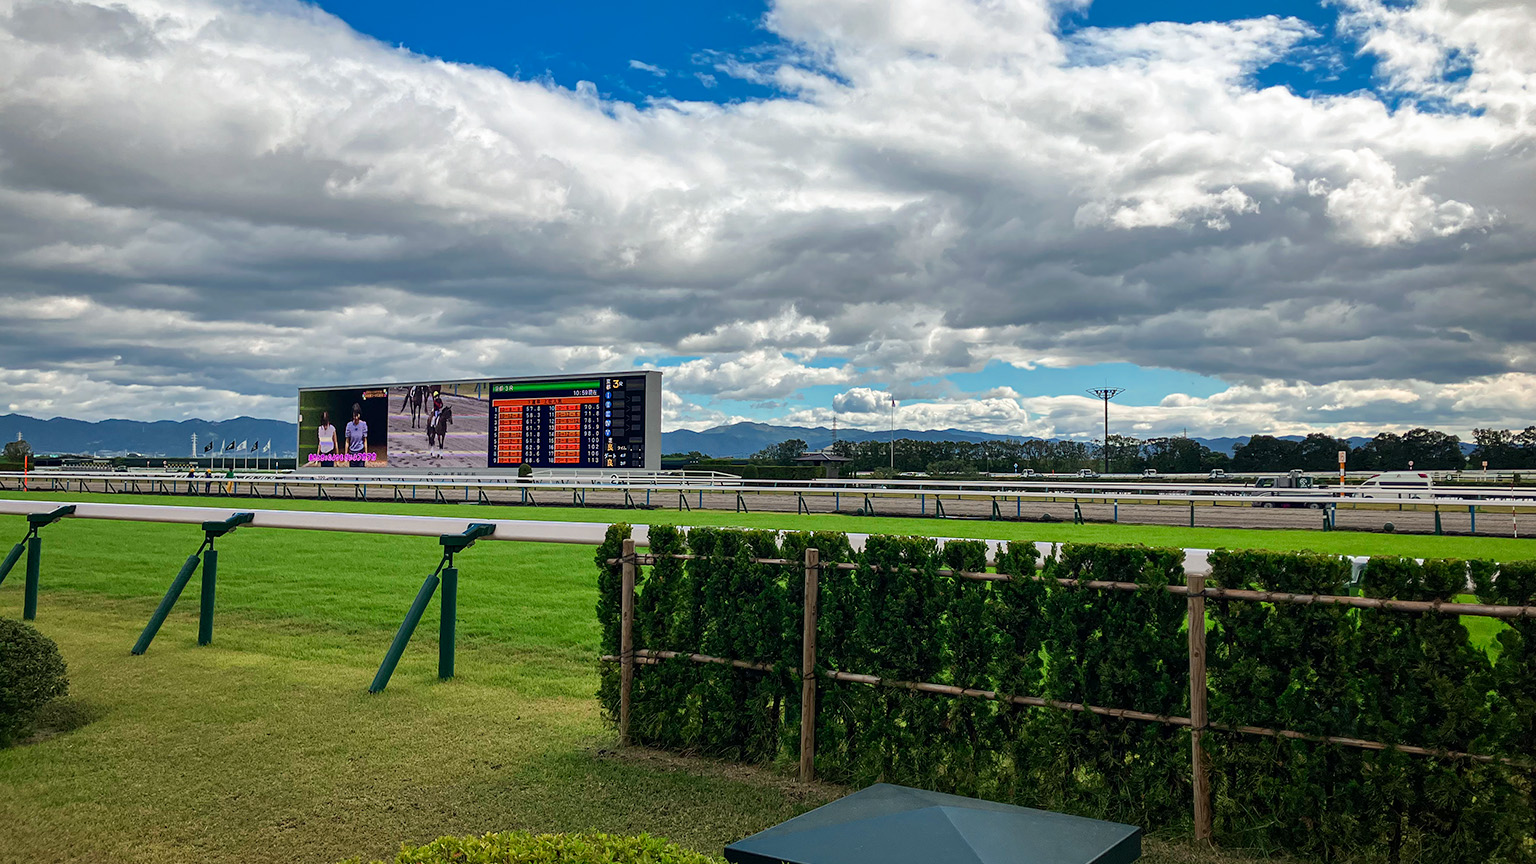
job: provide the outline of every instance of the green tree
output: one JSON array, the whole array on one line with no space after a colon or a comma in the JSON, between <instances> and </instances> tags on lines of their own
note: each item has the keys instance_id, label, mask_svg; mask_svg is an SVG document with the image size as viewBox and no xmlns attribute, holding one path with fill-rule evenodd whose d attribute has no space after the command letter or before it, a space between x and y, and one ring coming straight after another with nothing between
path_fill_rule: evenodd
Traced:
<instances>
[{"instance_id":1,"label":"green tree","mask_svg":"<svg viewBox=\"0 0 1536 864\"><path fill-rule=\"evenodd\" d=\"M1231 466L1235 471L1286 471L1297 467L1301 457L1301 443L1265 435L1254 435L1247 442L1234 448Z\"/></svg>"},{"instance_id":2,"label":"green tree","mask_svg":"<svg viewBox=\"0 0 1536 864\"><path fill-rule=\"evenodd\" d=\"M1465 467L1466 459L1458 436L1423 428L1416 428L1404 434L1402 438L1407 455L1414 463L1415 468L1438 470L1460 470Z\"/></svg>"},{"instance_id":3,"label":"green tree","mask_svg":"<svg viewBox=\"0 0 1536 864\"><path fill-rule=\"evenodd\" d=\"M1183 437L1149 439L1142 448L1147 467L1153 468L1161 474L1198 473L1214 467L1224 467L1228 460L1225 454L1216 453L1195 440Z\"/></svg>"},{"instance_id":4,"label":"green tree","mask_svg":"<svg viewBox=\"0 0 1536 864\"><path fill-rule=\"evenodd\" d=\"M1299 468L1305 471L1329 471L1336 470L1338 466L1338 454L1341 450L1347 453L1350 449L1347 441L1322 433L1312 433L1299 443L1297 464L1291 467Z\"/></svg>"},{"instance_id":5,"label":"green tree","mask_svg":"<svg viewBox=\"0 0 1536 864\"><path fill-rule=\"evenodd\" d=\"M1490 470L1524 469L1536 467L1536 426L1530 426L1522 431L1485 429L1474 429L1475 448L1469 456L1470 466L1481 469L1483 461L1487 462Z\"/></svg>"},{"instance_id":6,"label":"green tree","mask_svg":"<svg viewBox=\"0 0 1536 864\"><path fill-rule=\"evenodd\" d=\"M1458 437L1424 428L1416 428L1403 434L1381 433L1351 454L1350 465L1360 469L1385 471L1410 469L1425 470L1460 470L1465 464Z\"/></svg>"},{"instance_id":7,"label":"green tree","mask_svg":"<svg viewBox=\"0 0 1536 864\"><path fill-rule=\"evenodd\" d=\"M32 454L32 450L29 444L23 440L17 440L5 444L3 449L0 453L0 461L20 463Z\"/></svg>"},{"instance_id":8,"label":"green tree","mask_svg":"<svg viewBox=\"0 0 1536 864\"><path fill-rule=\"evenodd\" d=\"M1112 434L1108 438L1108 464L1110 473L1140 473L1147 466L1147 460L1143 454L1143 442L1137 438ZM1104 453L1106 448L1100 445L1095 462L1101 467L1104 463Z\"/></svg>"},{"instance_id":9,"label":"green tree","mask_svg":"<svg viewBox=\"0 0 1536 864\"><path fill-rule=\"evenodd\" d=\"M967 460L959 459L948 459L930 463L926 469L927 473L933 476L961 477L972 476L976 474L976 466Z\"/></svg>"},{"instance_id":10,"label":"green tree","mask_svg":"<svg viewBox=\"0 0 1536 864\"><path fill-rule=\"evenodd\" d=\"M790 439L768 447L758 452L751 457L751 461L775 464L792 464L796 458L806 453L807 445L805 441L798 439Z\"/></svg>"}]
</instances>

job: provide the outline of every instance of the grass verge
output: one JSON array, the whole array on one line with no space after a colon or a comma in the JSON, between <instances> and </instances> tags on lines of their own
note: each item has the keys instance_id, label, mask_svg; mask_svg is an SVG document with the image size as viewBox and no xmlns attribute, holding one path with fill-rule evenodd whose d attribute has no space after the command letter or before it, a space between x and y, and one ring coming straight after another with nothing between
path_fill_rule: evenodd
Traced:
<instances>
[{"instance_id":1,"label":"grass verge","mask_svg":"<svg viewBox=\"0 0 1536 864\"><path fill-rule=\"evenodd\" d=\"M194 578L146 656L127 653L179 565L202 538L189 526L69 520L46 529L38 628L57 641L70 667L71 691L95 721L0 753L0 862L330 862L353 856L388 858L401 843L494 831L652 833L713 855L725 844L831 799L847 790L798 784L776 771L644 751L615 752L594 700L597 633L591 548L548 544L482 543L461 557L458 679L436 681L435 607L430 609L386 693L371 697L365 689L419 583L436 563L438 546L430 539L246 530L222 540L214 645L195 646L199 583ZM1130 526L1080 526L759 514L643 512L193 499L188 504L455 514L467 517L661 521L712 524L1198 545L1189 529ZM1250 858L1152 838L1144 861L1154 864L1242 864ZM1340 543L1353 535L1298 532L1219 532L1274 543L1284 534ZM22 579L0 585L0 610L19 610ZM133 496L53 496L54 500L130 501ZM22 534L22 519L3 517L0 536ZM1441 540L1499 544L1497 539L1396 537L1393 541ZM1432 552L1500 557L1499 551Z\"/></svg>"}]
</instances>

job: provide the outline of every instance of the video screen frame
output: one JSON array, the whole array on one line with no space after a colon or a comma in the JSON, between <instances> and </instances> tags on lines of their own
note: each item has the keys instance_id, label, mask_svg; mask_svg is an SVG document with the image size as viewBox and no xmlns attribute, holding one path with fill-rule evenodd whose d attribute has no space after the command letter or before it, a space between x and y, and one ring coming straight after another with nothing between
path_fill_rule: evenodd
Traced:
<instances>
[{"instance_id":1,"label":"video screen frame","mask_svg":"<svg viewBox=\"0 0 1536 864\"><path fill-rule=\"evenodd\" d=\"M377 384L300 388L298 393L297 470L366 474L388 469L392 473L517 473L520 465L494 463L494 453L506 454L506 447L493 452L495 436L490 426L498 414L491 401L527 387L544 394L553 384L628 381L630 390L639 390L640 409L635 411L633 395L614 418L615 406L602 402L594 405L609 416L594 415L595 424L609 424L597 461L588 461L593 448L585 446L588 424L583 423L583 464L526 461L534 469L579 472L643 470L659 471L661 447L662 372L655 370L560 375L412 381ZM628 425L630 438L641 438L628 454L612 460L615 440L621 450L629 446L611 434L614 420ZM328 452L322 452L320 412L329 412L331 439ZM353 408L359 408L359 425L354 425ZM560 429L571 429L562 413ZM571 406L560 406L561 412L570 413Z\"/></svg>"}]
</instances>

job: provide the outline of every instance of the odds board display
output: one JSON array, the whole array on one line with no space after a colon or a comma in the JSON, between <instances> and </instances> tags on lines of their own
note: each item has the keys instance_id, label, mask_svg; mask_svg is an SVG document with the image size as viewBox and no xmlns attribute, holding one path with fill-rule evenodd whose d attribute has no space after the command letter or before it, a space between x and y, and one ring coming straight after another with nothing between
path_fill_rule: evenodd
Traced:
<instances>
[{"instance_id":1,"label":"odds board display","mask_svg":"<svg viewBox=\"0 0 1536 864\"><path fill-rule=\"evenodd\" d=\"M645 469L647 388L644 374L563 381L512 381L491 383L490 468L516 467L526 463L532 466Z\"/></svg>"},{"instance_id":2,"label":"odds board display","mask_svg":"<svg viewBox=\"0 0 1536 864\"><path fill-rule=\"evenodd\" d=\"M521 378L480 379L301 389L299 393L299 463L301 468L348 469L503 469L534 468L656 470L660 464L661 372L649 371Z\"/></svg>"}]
</instances>

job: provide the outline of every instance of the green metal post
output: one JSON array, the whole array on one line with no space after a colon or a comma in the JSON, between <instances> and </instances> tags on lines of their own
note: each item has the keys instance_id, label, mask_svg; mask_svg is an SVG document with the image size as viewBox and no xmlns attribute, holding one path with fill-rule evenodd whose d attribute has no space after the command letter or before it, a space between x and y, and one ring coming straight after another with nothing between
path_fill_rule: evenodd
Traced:
<instances>
[{"instance_id":1,"label":"green metal post","mask_svg":"<svg viewBox=\"0 0 1536 864\"><path fill-rule=\"evenodd\" d=\"M23 619L27 621L35 620L36 614L38 585L39 581L41 545L40 537L34 534L27 541L27 553L24 596Z\"/></svg>"},{"instance_id":2,"label":"green metal post","mask_svg":"<svg viewBox=\"0 0 1536 864\"><path fill-rule=\"evenodd\" d=\"M143 655L146 651L188 582L200 559L200 554L193 554L187 558L180 570L131 651L132 655Z\"/></svg>"},{"instance_id":3,"label":"green metal post","mask_svg":"<svg viewBox=\"0 0 1536 864\"><path fill-rule=\"evenodd\" d=\"M0 584L3 584L4 579L13 568L28 544L24 541L16 544L4 560L0 565Z\"/></svg>"},{"instance_id":4,"label":"green metal post","mask_svg":"<svg viewBox=\"0 0 1536 864\"><path fill-rule=\"evenodd\" d=\"M1443 534L1441 519L1441 514L1437 506L1434 512L1435 534L1439 536Z\"/></svg>"},{"instance_id":5,"label":"green metal post","mask_svg":"<svg viewBox=\"0 0 1536 864\"><path fill-rule=\"evenodd\" d=\"M434 573L428 577L421 587L393 641L369 689L369 693L379 693L385 689L408 643L440 581L438 575Z\"/></svg>"},{"instance_id":6,"label":"green metal post","mask_svg":"<svg viewBox=\"0 0 1536 864\"><path fill-rule=\"evenodd\" d=\"M1468 508L1471 522L1471 533L1475 535L1476 533L1476 506L1470 504ZM0 571L0 579L3 579L3 571Z\"/></svg>"},{"instance_id":7,"label":"green metal post","mask_svg":"<svg viewBox=\"0 0 1536 864\"><path fill-rule=\"evenodd\" d=\"M1195 527L1195 505L1191 502L1189 513L1189 527Z\"/></svg>"},{"instance_id":8,"label":"green metal post","mask_svg":"<svg viewBox=\"0 0 1536 864\"><path fill-rule=\"evenodd\" d=\"M212 640L217 567L217 551L210 546L206 553L203 561L200 603L200 614L198 640L198 645L210 645Z\"/></svg>"},{"instance_id":9,"label":"green metal post","mask_svg":"<svg viewBox=\"0 0 1536 864\"><path fill-rule=\"evenodd\" d=\"M458 571L451 566L443 570L441 579L440 624L439 679L444 680L454 677L454 664Z\"/></svg>"}]
</instances>

